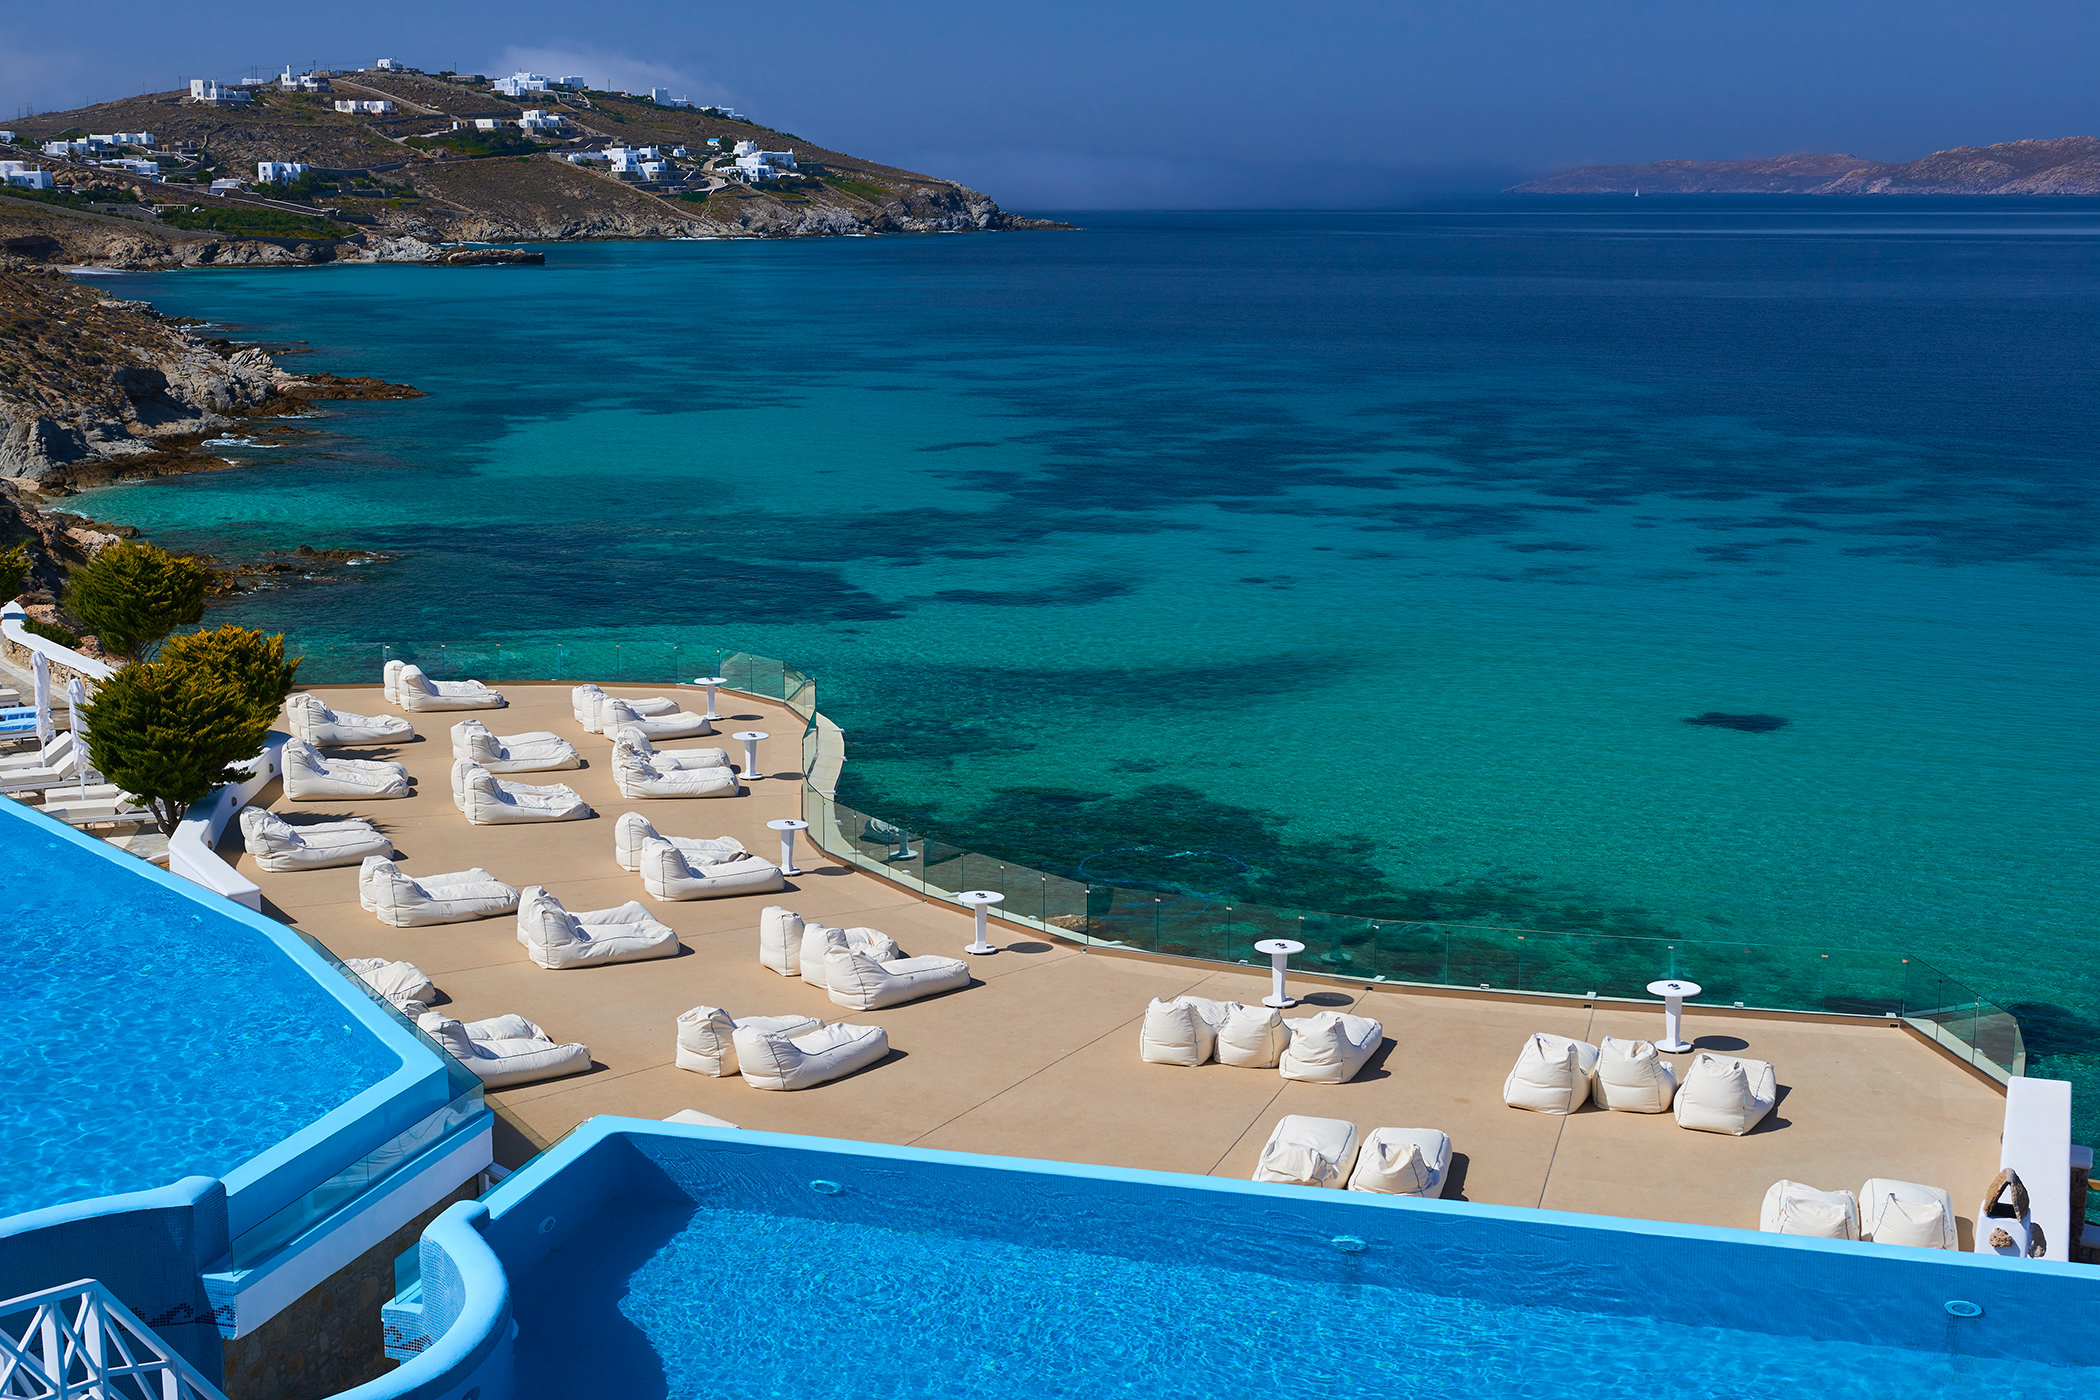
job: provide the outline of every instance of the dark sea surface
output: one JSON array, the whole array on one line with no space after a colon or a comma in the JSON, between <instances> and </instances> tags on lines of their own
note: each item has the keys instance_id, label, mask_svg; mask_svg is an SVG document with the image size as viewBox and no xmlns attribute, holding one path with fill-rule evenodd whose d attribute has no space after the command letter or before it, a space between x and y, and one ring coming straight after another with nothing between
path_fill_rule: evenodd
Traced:
<instances>
[{"instance_id":1,"label":"dark sea surface","mask_svg":"<svg viewBox=\"0 0 2100 1400\"><path fill-rule=\"evenodd\" d=\"M81 508L143 525L163 543L232 555L301 544L375 547L401 555L338 584L255 594L229 611L338 658L389 641L621 639L638 655L676 640L785 657L818 675L822 707L849 732L844 801L1049 870L1283 905L1780 945L1805 964L1831 949L1901 948L2019 1012L2034 1071L2079 1079L2085 1132L2100 1128L2095 606L2100 587L2100 202L1571 199L1365 214L1076 214L1077 234L549 246L545 269L233 271L107 279L105 286L252 338L309 340L301 366L417 384L428 399L338 406L288 447L226 449L239 470L109 488Z\"/></svg>"}]
</instances>

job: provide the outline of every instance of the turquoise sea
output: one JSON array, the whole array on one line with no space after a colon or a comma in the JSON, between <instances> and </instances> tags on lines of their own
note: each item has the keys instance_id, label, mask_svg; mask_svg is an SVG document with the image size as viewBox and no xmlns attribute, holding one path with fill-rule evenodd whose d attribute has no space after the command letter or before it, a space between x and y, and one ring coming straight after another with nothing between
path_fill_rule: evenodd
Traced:
<instances>
[{"instance_id":1,"label":"turquoise sea","mask_svg":"<svg viewBox=\"0 0 2100 1400\"><path fill-rule=\"evenodd\" d=\"M1836 948L1904 948L2019 1012L2035 1072L2077 1077L2087 1141L2100 1125L2095 606L2100 589L2100 202L1642 200L1489 203L1375 214L1074 214L1080 233L551 246L544 269L228 271L102 279L107 287L251 338L307 340L303 366L414 383L427 399L337 406L288 447L227 449L238 470L109 488L80 503L174 545L232 556L303 544L377 547L401 556L339 583L255 594L228 611L309 645L460 638L698 640L787 658L818 675L822 707L849 731L846 801L1066 875L1163 881L1265 903ZM1750 728L1685 722L1708 713L1785 720Z\"/></svg>"}]
</instances>

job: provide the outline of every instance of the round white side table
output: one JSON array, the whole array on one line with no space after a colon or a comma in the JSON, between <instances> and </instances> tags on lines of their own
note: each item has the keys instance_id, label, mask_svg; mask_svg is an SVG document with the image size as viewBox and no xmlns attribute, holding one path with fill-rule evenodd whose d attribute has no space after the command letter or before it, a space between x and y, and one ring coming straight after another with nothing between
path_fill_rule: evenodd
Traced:
<instances>
[{"instance_id":1,"label":"round white side table","mask_svg":"<svg viewBox=\"0 0 2100 1400\"><path fill-rule=\"evenodd\" d=\"M764 776L758 769L757 744L770 736L766 731L747 730L734 732L731 737L745 744L745 758L743 778L746 783L756 781Z\"/></svg>"},{"instance_id":2,"label":"round white side table","mask_svg":"<svg viewBox=\"0 0 2100 1400\"><path fill-rule=\"evenodd\" d=\"M1306 951L1303 942L1285 939L1270 939L1257 942L1254 946L1255 951L1270 955L1272 963L1272 994L1262 1000L1264 1006L1281 1009L1297 1005L1296 1000L1286 994L1285 980L1289 956Z\"/></svg>"},{"instance_id":3,"label":"round white side table","mask_svg":"<svg viewBox=\"0 0 2100 1400\"><path fill-rule=\"evenodd\" d=\"M804 873L794 865L794 851L795 833L808 829L808 822L797 819L777 819L766 822L767 827L780 833L781 849L780 869L784 876L797 876Z\"/></svg>"},{"instance_id":4,"label":"round white side table","mask_svg":"<svg viewBox=\"0 0 2100 1400\"><path fill-rule=\"evenodd\" d=\"M987 941L987 910L989 906L1002 903L1006 897L1000 892L984 890L960 892L956 897L962 903L973 907L975 912L975 940L963 950L968 953L978 955L992 954L1000 950Z\"/></svg>"},{"instance_id":5,"label":"round white side table","mask_svg":"<svg viewBox=\"0 0 2100 1400\"><path fill-rule=\"evenodd\" d=\"M1703 989L1697 984L1687 981L1668 979L1649 983L1646 991L1665 1000L1665 1029L1663 1038L1657 1042L1656 1047L1659 1051L1676 1054L1689 1053L1694 1047L1682 1038L1681 1031L1683 1002L1686 997L1699 995Z\"/></svg>"},{"instance_id":6,"label":"round white side table","mask_svg":"<svg viewBox=\"0 0 2100 1400\"><path fill-rule=\"evenodd\" d=\"M723 717L717 713L716 700L716 688L727 683L726 678L717 676L695 678L693 683L706 686L706 703L704 718L713 722Z\"/></svg>"}]
</instances>

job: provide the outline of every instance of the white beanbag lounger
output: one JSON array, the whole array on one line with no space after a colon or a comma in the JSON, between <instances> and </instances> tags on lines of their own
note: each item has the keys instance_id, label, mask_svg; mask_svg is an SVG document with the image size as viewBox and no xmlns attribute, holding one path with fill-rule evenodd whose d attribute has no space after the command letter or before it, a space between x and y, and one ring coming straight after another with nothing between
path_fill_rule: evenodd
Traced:
<instances>
[{"instance_id":1,"label":"white beanbag lounger","mask_svg":"<svg viewBox=\"0 0 2100 1400\"><path fill-rule=\"evenodd\" d=\"M791 1090L811 1087L845 1076L884 1058L888 1052L887 1034L882 1028L839 1023L794 1035L740 1024L732 1034L740 1074L754 1089Z\"/></svg>"},{"instance_id":2,"label":"white beanbag lounger","mask_svg":"<svg viewBox=\"0 0 2100 1400\"><path fill-rule=\"evenodd\" d=\"M293 826L275 813L252 807L241 810L240 823L245 849L263 870L276 871L326 868L357 864L369 856L392 854L392 841L363 819L350 819Z\"/></svg>"},{"instance_id":3,"label":"white beanbag lounger","mask_svg":"<svg viewBox=\"0 0 2100 1400\"><path fill-rule=\"evenodd\" d=\"M590 806L570 787L560 784L538 786L502 781L471 761L462 760L454 767L460 807L471 824L506 824L583 819L593 815Z\"/></svg>"},{"instance_id":4,"label":"white beanbag lounger","mask_svg":"<svg viewBox=\"0 0 2100 1400\"><path fill-rule=\"evenodd\" d=\"M1225 1004L1223 1016L1217 1027L1216 1059L1220 1064L1239 1067L1276 1068L1290 1042L1290 1031L1278 1009L1232 1002Z\"/></svg>"},{"instance_id":5,"label":"white beanbag lounger","mask_svg":"<svg viewBox=\"0 0 2100 1400\"><path fill-rule=\"evenodd\" d=\"M734 1129L739 1126L727 1120L692 1109L685 1109L666 1116L663 1122Z\"/></svg>"},{"instance_id":6,"label":"white beanbag lounger","mask_svg":"<svg viewBox=\"0 0 2100 1400\"><path fill-rule=\"evenodd\" d=\"M1776 1102L1776 1079L1772 1066L1766 1062L1702 1052L1696 1054L1675 1096L1673 1108L1679 1127L1740 1136L1749 1132L1769 1114Z\"/></svg>"},{"instance_id":7,"label":"white beanbag lounger","mask_svg":"<svg viewBox=\"0 0 2100 1400\"><path fill-rule=\"evenodd\" d=\"M835 950L826 957L826 975L830 999L837 1005L859 1011L882 1009L968 986L972 980L967 962L937 955L883 961L854 950Z\"/></svg>"},{"instance_id":8,"label":"white beanbag lounger","mask_svg":"<svg viewBox=\"0 0 2100 1400\"><path fill-rule=\"evenodd\" d=\"M588 1048L578 1043L556 1044L535 1024L518 1015L506 1015L464 1024L433 1011L418 1017L418 1025L491 1088L528 1083L589 1070L591 1063Z\"/></svg>"},{"instance_id":9,"label":"white beanbag lounger","mask_svg":"<svg viewBox=\"0 0 2100 1400\"><path fill-rule=\"evenodd\" d=\"M1141 1026L1140 1049L1141 1061L1187 1067L1199 1066L1213 1059L1219 1026L1225 1016L1226 1004L1210 999L1181 995L1170 1000L1154 999L1148 1004Z\"/></svg>"},{"instance_id":10,"label":"white beanbag lounger","mask_svg":"<svg viewBox=\"0 0 2100 1400\"><path fill-rule=\"evenodd\" d=\"M1675 1070L1650 1041L1604 1037L1599 1044L1599 1055L1592 1088L1593 1101L1601 1108L1617 1111L1656 1114L1669 1110L1676 1086Z\"/></svg>"},{"instance_id":11,"label":"white beanbag lounger","mask_svg":"<svg viewBox=\"0 0 2100 1400\"><path fill-rule=\"evenodd\" d=\"M493 773L560 770L582 767L582 761L573 745L551 731L532 731L510 735L495 735L478 718L455 723L451 729L452 748L456 759L470 759Z\"/></svg>"},{"instance_id":12,"label":"white beanbag lounger","mask_svg":"<svg viewBox=\"0 0 2100 1400\"><path fill-rule=\"evenodd\" d=\"M389 660L384 663L382 684L383 698L390 704L399 704L399 677L406 663L399 660Z\"/></svg>"},{"instance_id":13,"label":"white beanbag lounger","mask_svg":"<svg viewBox=\"0 0 2100 1400\"><path fill-rule=\"evenodd\" d=\"M408 1016L419 1017L429 1009L427 1003L436 997L436 986L413 963L375 958L344 959L344 966L353 972L374 991Z\"/></svg>"},{"instance_id":14,"label":"white beanbag lounger","mask_svg":"<svg viewBox=\"0 0 2100 1400\"><path fill-rule=\"evenodd\" d=\"M740 842L730 837L706 838L666 836L658 832L642 814L632 811L621 814L614 824L616 862L624 869L638 872L641 868L641 850L651 840L667 841L686 855L689 863L712 864L735 859L749 853Z\"/></svg>"},{"instance_id":15,"label":"white beanbag lounger","mask_svg":"<svg viewBox=\"0 0 2100 1400\"><path fill-rule=\"evenodd\" d=\"M612 696L600 704L598 715L601 730L609 736L624 728L635 727L652 740L696 737L716 733L710 721L702 714L681 710L648 714L641 713L632 701Z\"/></svg>"},{"instance_id":16,"label":"white beanbag lounger","mask_svg":"<svg viewBox=\"0 0 2100 1400\"><path fill-rule=\"evenodd\" d=\"M1959 1249L1956 1217L1949 1192L1923 1184L1876 1178L1865 1181L1858 1196L1860 1237L1876 1243L1948 1250Z\"/></svg>"},{"instance_id":17,"label":"white beanbag lounger","mask_svg":"<svg viewBox=\"0 0 2100 1400\"><path fill-rule=\"evenodd\" d=\"M640 903L631 901L616 907L572 915L546 888L535 885L520 891L516 935L534 961L543 968L556 969L676 956L681 947L676 932L650 915Z\"/></svg>"},{"instance_id":18,"label":"white beanbag lounger","mask_svg":"<svg viewBox=\"0 0 2100 1400\"><path fill-rule=\"evenodd\" d=\"M292 800L343 799L373 800L403 798L409 796L409 777L404 765L386 761L325 758L312 743L290 738L281 751L284 794Z\"/></svg>"},{"instance_id":19,"label":"white beanbag lounger","mask_svg":"<svg viewBox=\"0 0 2100 1400\"><path fill-rule=\"evenodd\" d=\"M676 901L770 892L784 888L784 877L778 866L761 857L747 855L711 864L694 864L685 853L667 841L657 840L645 845L641 871L645 892L658 901Z\"/></svg>"},{"instance_id":20,"label":"white beanbag lounger","mask_svg":"<svg viewBox=\"0 0 2100 1400\"><path fill-rule=\"evenodd\" d=\"M399 743L411 740L415 734L407 719L391 715L370 716L335 711L312 694L300 693L289 696L286 703L288 727L292 736L318 746L342 746Z\"/></svg>"},{"instance_id":21,"label":"white beanbag lounger","mask_svg":"<svg viewBox=\"0 0 2100 1400\"><path fill-rule=\"evenodd\" d=\"M390 859L374 856L363 861L359 878L360 904L383 923L395 927L420 927L483 919L515 910L520 892L479 867L463 871L415 877L408 876Z\"/></svg>"},{"instance_id":22,"label":"white beanbag lounger","mask_svg":"<svg viewBox=\"0 0 2100 1400\"><path fill-rule=\"evenodd\" d=\"M1288 1114L1279 1121L1264 1146L1252 1176L1254 1181L1343 1189L1358 1155L1358 1132L1352 1121Z\"/></svg>"},{"instance_id":23,"label":"white beanbag lounger","mask_svg":"<svg viewBox=\"0 0 2100 1400\"><path fill-rule=\"evenodd\" d=\"M721 1008L696 1006L678 1017L675 1062L677 1067L717 1077L726 1077L739 1072L733 1036L739 1026L794 1036L820 1029L822 1023L815 1018L795 1015L733 1019Z\"/></svg>"},{"instance_id":24,"label":"white beanbag lounger","mask_svg":"<svg viewBox=\"0 0 2100 1400\"><path fill-rule=\"evenodd\" d=\"M624 798L684 798L735 797L740 793L739 777L733 768L713 767L693 769L659 768L653 761L620 744L615 747L611 763L615 785Z\"/></svg>"},{"instance_id":25,"label":"white beanbag lounger","mask_svg":"<svg viewBox=\"0 0 2100 1400\"><path fill-rule=\"evenodd\" d=\"M1364 1192L1434 1198L1439 1197L1448 1174L1452 1150L1449 1136L1439 1130L1377 1128L1365 1139L1347 1189Z\"/></svg>"},{"instance_id":26,"label":"white beanbag lounger","mask_svg":"<svg viewBox=\"0 0 2100 1400\"><path fill-rule=\"evenodd\" d=\"M599 685L587 683L572 688L572 713L579 724L592 733L603 733L606 727L601 718L601 708L609 697ZM678 703L666 697L658 696L644 698L624 697L626 704L638 715L652 717L670 714L678 710Z\"/></svg>"},{"instance_id":27,"label":"white beanbag lounger","mask_svg":"<svg viewBox=\"0 0 2100 1400\"><path fill-rule=\"evenodd\" d=\"M1858 1240L1861 1234L1859 1204L1851 1191L1824 1191L1788 1180L1780 1180L1770 1187L1761 1204L1759 1229L1764 1232L1828 1239Z\"/></svg>"},{"instance_id":28,"label":"white beanbag lounger","mask_svg":"<svg viewBox=\"0 0 2100 1400\"><path fill-rule=\"evenodd\" d=\"M615 745L624 745L646 760L649 766L660 772L671 772L732 766L727 751L714 747L674 751L658 749L637 725L625 725L608 732Z\"/></svg>"},{"instance_id":29,"label":"white beanbag lounger","mask_svg":"<svg viewBox=\"0 0 2100 1400\"><path fill-rule=\"evenodd\" d=\"M805 924L799 948L799 974L809 985L828 990L828 955L834 951L858 951L879 961L892 961L904 958L903 950L887 935L869 928L834 929L818 924Z\"/></svg>"},{"instance_id":30,"label":"white beanbag lounger","mask_svg":"<svg viewBox=\"0 0 2100 1400\"><path fill-rule=\"evenodd\" d=\"M1528 1037L1504 1086L1505 1103L1512 1107L1556 1115L1568 1115L1577 1111L1591 1098L1593 1079L1600 1056L1598 1046L1551 1033L1537 1033Z\"/></svg>"},{"instance_id":31,"label":"white beanbag lounger","mask_svg":"<svg viewBox=\"0 0 2100 1400\"><path fill-rule=\"evenodd\" d=\"M1328 1011L1287 1022L1292 1039L1279 1058L1278 1068L1281 1078L1311 1082L1338 1084L1347 1082L1359 1073L1383 1041L1382 1024L1374 1019L1338 1012Z\"/></svg>"},{"instance_id":32,"label":"white beanbag lounger","mask_svg":"<svg viewBox=\"0 0 2100 1400\"><path fill-rule=\"evenodd\" d=\"M417 712L502 708L506 702L501 693L476 680L454 681L432 681L416 664L403 665L396 679L399 705L405 710Z\"/></svg>"}]
</instances>

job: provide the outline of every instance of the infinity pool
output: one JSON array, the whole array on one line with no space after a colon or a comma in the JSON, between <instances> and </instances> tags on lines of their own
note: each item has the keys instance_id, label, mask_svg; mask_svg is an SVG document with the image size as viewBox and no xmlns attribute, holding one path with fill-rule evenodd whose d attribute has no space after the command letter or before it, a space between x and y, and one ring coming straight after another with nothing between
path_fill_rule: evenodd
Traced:
<instances>
[{"instance_id":1,"label":"infinity pool","mask_svg":"<svg viewBox=\"0 0 2100 1400\"><path fill-rule=\"evenodd\" d=\"M1416 1202L1219 1180L600 1118L589 1121L481 1202L451 1208L423 1236L419 1301L407 1308L410 1365L359 1394L516 1400L568 1397L967 1397L1128 1396L1340 1400L1545 1393L1602 1400L1930 1398L1972 1391L2040 1399L2100 1394L2100 1373L2084 1364L2100 1338L2100 1273L2086 1268L1447 1202Z\"/></svg>"},{"instance_id":2,"label":"infinity pool","mask_svg":"<svg viewBox=\"0 0 2100 1400\"><path fill-rule=\"evenodd\" d=\"M322 984L272 937L222 901L188 894L148 866L0 800L0 908L6 912L7 943L0 976L0 1216L90 1197L161 1186L192 1173L222 1178L403 1067L403 1057Z\"/></svg>"}]
</instances>

